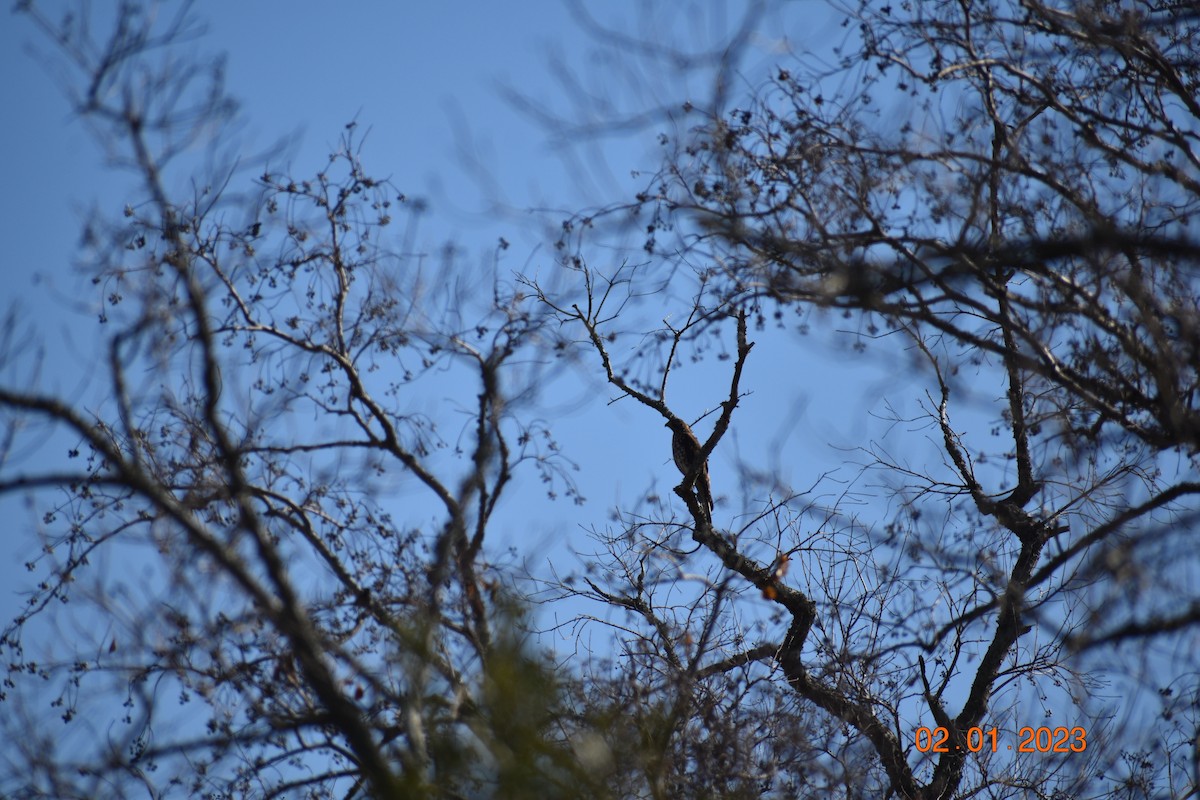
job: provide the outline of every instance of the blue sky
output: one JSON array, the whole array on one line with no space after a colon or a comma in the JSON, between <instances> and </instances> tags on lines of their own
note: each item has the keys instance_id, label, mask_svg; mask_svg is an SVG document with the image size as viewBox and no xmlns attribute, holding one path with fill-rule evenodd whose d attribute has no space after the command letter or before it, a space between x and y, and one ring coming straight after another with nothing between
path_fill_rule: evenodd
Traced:
<instances>
[{"instance_id":1,"label":"blue sky","mask_svg":"<svg viewBox=\"0 0 1200 800\"><path fill-rule=\"evenodd\" d=\"M550 90L545 68L547 47L572 32L564 7L554 4L527 4L524 13L513 13L515 6L484 3L259 3L205 2L196 10L209 29L195 49L227 57L227 89L241 104L243 125L239 137L248 153L266 148L282 138L288 139L287 162L276 167L307 175L317 170L346 123L355 119L368 130L367 165L412 197L429 197L432 212L426 215L425 243L453 238L465 248L481 252L494 248L500 229L528 252L533 246L518 226L485 213L490 205L470 172L463 168L463 147L473 146L515 205L540 205L561 181L559 161L539 143L539 134L498 96L500 82ZM0 26L0 104L11 123L0 127L0 148L8 155L6 191L0 198L0 228L9 244L3 256L5 309L13 299L44 350L40 375L43 388L79 400L103 385L103 375L94 372L95 292L72 268L83 220L94 206L111 214L137 195L129 175L104 167L105 156L83 123L73 116L55 77L62 63L26 20L12 16ZM9 589L32 580L19 565L33 545L24 524L5 533L23 557L0 564L0 612L14 609L16 599ZM23 453L30 469L60 459L68 444L51 442L39 453ZM24 511L8 520L29 519Z\"/></svg>"},{"instance_id":2,"label":"blue sky","mask_svg":"<svg viewBox=\"0 0 1200 800\"><path fill-rule=\"evenodd\" d=\"M684 87L670 74L657 98L624 91L627 65L603 59L561 3L287 3L240 3L212 0L196 7L210 32L195 45L199 52L226 55L228 91L241 103L243 126L238 135L248 154L288 138L285 168L300 176L317 171L350 119L368 130L365 165L411 197L429 198L421 240L428 249L451 240L471 258L489 258L500 235L512 242L503 268L553 273L553 257L541 224L560 218L544 209L572 210L631 197L659 165L653 126L601 141L578 141L566 150L501 95L506 85L566 113L579 98L563 92L562 69L586 87L605 87L603 100L621 108L707 90L707 86ZM113 215L138 194L128 175L103 168L104 157L30 48L48 51L22 19L0 27L0 104L18 124L0 125L0 149L11 154L0 222L7 243L0 272L45 351L41 387L84 403L103 387L104 375L93 368L96 311L94 289L71 269L83 219L96 206ZM831 505L854 482L864 455L853 451L890 432L908 436L912 430L884 418L891 413L914 417L922 391L916 371L895 369L903 355L884 345L858 355L836 330L846 323L835 315L817 314L807 339L761 333L742 382L750 394L711 464L719 523L735 529L745 522L736 468L739 464L804 490L829 473L814 500ZM668 493L677 476L670 459L670 438L660 419L632 402L606 403L616 392L602 384L595 354L585 353L580 362L594 371L557 370L543 411L566 455L579 464L578 481L588 504L550 503L532 470L514 487L494 532L495 553L508 546L542 573L551 558L559 575L580 569L569 550L596 551L584 528L609 526L613 506L635 510L647 495ZM20 565L37 547L30 534L36 515L11 498L0 500L7 549L18 557L0 561L0 615L9 619L21 604L19 589L37 578ZM715 408L728 390L728 362L710 359L678 370L667 402L690 419ZM721 15L707 20L680 15L663 21L675 35L698 36L725 28ZM745 81L771 67L780 39L762 37L749 56ZM23 459L29 469L56 464L74 442L50 439ZM832 42L821 26L808 19L793 36ZM686 296L678 296L648 314L686 313ZM768 561L775 556L762 545L747 554ZM560 619L579 609L542 609ZM697 429L704 436L715 416ZM900 457L915 457L907 444ZM881 404L890 393L891 412Z\"/></svg>"},{"instance_id":3,"label":"blue sky","mask_svg":"<svg viewBox=\"0 0 1200 800\"><path fill-rule=\"evenodd\" d=\"M679 85L676 75L661 76L669 91L650 98L626 91L629 65L604 59L562 3L424 3L354 2L237 3L217 0L196 5L209 33L194 48L227 58L227 89L242 105L240 140L248 154L287 138L286 163L277 165L301 175L315 171L349 120L367 129L366 165L412 197L427 197L431 206L421 235L427 247L451 239L472 258L492 253L501 234L513 243L507 268L551 270L551 260L538 220L545 209L577 210L599 202L630 198L658 163L653 127L600 141L576 141L567 149L502 96L506 86L564 113L581 98L564 89L563 76L604 92L601 99L619 110L709 87ZM91 288L72 268L83 219L94 206L112 214L137 195L129 175L105 167L103 152L63 98L57 56L24 19L13 18L0 27L0 106L16 124L0 125L0 148L11 155L0 220L7 244L2 269L13 297L44 347L42 387L79 400L95 390L104 378L93 370L96 309ZM580 462L582 489L591 502L580 512L549 509L544 522L533 524L533 541L561 540L563 519L602 521L612 503L631 503L652 487L662 491L670 486L669 437L657 419L626 402L611 407L580 400L612 396L579 375L560 375L565 381L556 410L569 418L556 428L567 454ZM781 434L800 436L809 454L800 462L785 458L797 478L826 460L824 441L861 442L877 392L868 387L885 373L870 358L843 376L840 391L813 393L794 351L770 355L762 342L746 378L763 369L774 375L777 397L758 396L758 413L737 420L735 435L713 461L717 481L726 466ZM704 14L684 10L647 21L620 12L632 25L663 24L665 38L684 37L689 43L722 34L738 7L703 3ZM726 380L716 361L681 374L676 398L689 386L699 387ZM751 55L749 70L769 69L779 41L763 36ZM15 560L0 566L0 585L13 586L31 580ZM30 467L62 457L59 443L46 442L44 453L28 454ZM682 413L700 414L720 401L718 389L707 402L685 404ZM8 533L28 547L27 529ZM16 598L4 591L0 611Z\"/></svg>"},{"instance_id":4,"label":"blue sky","mask_svg":"<svg viewBox=\"0 0 1200 800\"><path fill-rule=\"evenodd\" d=\"M658 165L653 127L603 141L557 149L551 135L508 103L500 90L505 84L566 113L580 98L564 90L564 67L587 88L605 86L615 106L683 100L689 91L705 92L706 86L684 87L665 75L667 89L657 98L624 93L624 70L630 66L595 56L593 45L561 2L203 2L196 6L210 33L195 45L198 51L227 57L227 89L241 103L244 126L239 135L248 154L289 139L286 162L277 167L311 175L324 163L329 148L352 119L369 131L364 161L409 196L429 198L430 209L422 233L424 246L452 239L470 258L487 258L501 235L513 243L505 267L550 273L554 260L538 222L555 219L530 209L569 211L631 197ZM0 106L8 122L0 127L0 152L7 154L4 193L0 194L0 310L14 301L44 347L41 387L86 402L105 377L92 369L96 313L90 288L71 268L85 214L96 205L111 215L137 195L127 175L103 168L104 155L78 119L74 119L54 78L28 50L48 48L22 19L4 18L0 24ZM832 505L837 493L848 489L863 459L853 448L904 437L893 454L920 467L923 421L894 425L889 415L915 420L923 378L904 355L885 341L864 355L851 351L852 339L838 335L837 315L813 315L813 332L806 341L791 336L755 335L758 340L742 385L752 391L712 460L714 490L719 499L737 494L735 467L741 461L803 489L832 469L819 498ZM667 493L677 478L663 421L632 402L605 403L616 392L595 382L600 370L592 353L581 362L598 368L590 375L558 370L547 411L566 454L580 465L579 482L589 503L574 509L569 503L546 504L542 488L531 471L510 498L495 544L512 545L537 568L553 553L560 573L579 567L564 544L587 552L597 547L584 537L583 525L606 526L611 507L634 508L651 491ZM0 499L5 550L18 556L0 560L0 617L9 618L21 603L16 591L34 578L20 567L34 545L27 522L35 518L12 499ZM728 364L714 359L680 370L670 400L684 417L712 410L727 390ZM768 68L785 35L799 48L829 46L838 28L827 18L776 21L778 38L757 39L743 78ZM691 15L689 8L723 9L722 3L680 6L681 12L663 22L666 36L702 36L721 29L732 9ZM955 427L982 429L996 416L999 387L976 386L971 414L959 414ZM40 452L21 453L29 469L56 463L70 443L48 440ZM735 528L741 500L719 500L717 522ZM863 511L868 520L886 497ZM753 551L749 555L769 561L773 553ZM12 380L12 371L0 371L0 380Z\"/></svg>"}]
</instances>

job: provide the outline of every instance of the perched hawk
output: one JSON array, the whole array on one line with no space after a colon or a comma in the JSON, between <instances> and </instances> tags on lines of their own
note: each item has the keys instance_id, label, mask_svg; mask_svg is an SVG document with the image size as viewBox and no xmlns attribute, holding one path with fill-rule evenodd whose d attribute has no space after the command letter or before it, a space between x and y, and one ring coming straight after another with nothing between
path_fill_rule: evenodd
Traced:
<instances>
[{"instance_id":1,"label":"perched hawk","mask_svg":"<svg viewBox=\"0 0 1200 800\"><path fill-rule=\"evenodd\" d=\"M706 462L701 462L702 447L699 441L688 425L681 419L673 417L665 424L672 430L672 454L676 466L685 477L691 473L696 471L695 487L700 501L711 511L714 507L708 470Z\"/></svg>"}]
</instances>

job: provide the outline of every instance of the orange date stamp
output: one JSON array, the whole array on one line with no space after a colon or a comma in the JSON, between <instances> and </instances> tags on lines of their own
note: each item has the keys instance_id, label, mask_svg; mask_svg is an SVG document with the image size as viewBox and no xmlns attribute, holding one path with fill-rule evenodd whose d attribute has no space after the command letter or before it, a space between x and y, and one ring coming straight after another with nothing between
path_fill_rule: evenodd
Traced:
<instances>
[{"instance_id":1,"label":"orange date stamp","mask_svg":"<svg viewBox=\"0 0 1200 800\"><path fill-rule=\"evenodd\" d=\"M1021 753L1076 753L1085 751L1087 746L1087 730L1082 727L1039 727L1025 726L1018 729L1016 744L1006 744L1006 750ZM949 730L943 727L918 727L915 732L914 745L919 752L944 753L968 751L973 752L999 752L1002 745L1000 732L995 728L974 727L967 729L964 740L958 743L952 742Z\"/></svg>"}]
</instances>

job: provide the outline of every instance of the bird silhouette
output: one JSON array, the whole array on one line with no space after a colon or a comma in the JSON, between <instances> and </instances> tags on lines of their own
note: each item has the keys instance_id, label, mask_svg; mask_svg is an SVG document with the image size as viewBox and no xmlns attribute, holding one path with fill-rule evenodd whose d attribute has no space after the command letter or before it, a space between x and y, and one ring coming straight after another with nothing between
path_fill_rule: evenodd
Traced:
<instances>
[{"instance_id":1,"label":"bird silhouette","mask_svg":"<svg viewBox=\"0 0 1200 800\"><path fill-rule=\"evenodd\" d=\"M702 447L699 441L688 425L683 420L673 417L664 425L672 430L672 455L676 466L685 477L695 473L695 488L700 501L711 511L714 507L709 474L706 461L702 460Z\"/></svg>"}]
</instances>

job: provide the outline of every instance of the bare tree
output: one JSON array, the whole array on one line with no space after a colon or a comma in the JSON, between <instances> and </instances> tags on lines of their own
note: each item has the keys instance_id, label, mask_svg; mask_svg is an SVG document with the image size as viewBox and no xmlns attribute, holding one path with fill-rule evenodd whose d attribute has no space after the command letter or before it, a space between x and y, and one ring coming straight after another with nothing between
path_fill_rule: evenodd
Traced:
<instances>
[{"instance_id":1,"label":"bare tree","mask_svg":"<svg viewBox=\"0 0 1200 800\"><path fill-rule=\"evenodd\" d=\"M420 211L396 187L370 176L360 159L362 136L352 122L326 164L311 178L213 168L212 184L176 192L177 175L197 169L188 153L208 150L217 164L234 109L219 78L179 55L200 31L188 8L121 6L106 23L81 9L59 24L28 3L22 8L64 55L77 112L94 123L116 161L139 177L142 195L113 220L92 219L86 237L92 283L104 298L99 334L106 391L90 405L45 394L18 373L29 368L13 338L5 342L0 493L27 492L44 504L43 555L29 567L46 574L23 613L3 630L6 750L0 792L12 797L189 796L462 796L487 790L511 796L591 796L601 793L550 723L558 702L554 679L526 649L504 575L483 553L490 522L515 474L532 468L559 491L573 491L547 430L522 418L536 375L542 315L485 265L478 272L449 255L431 268L412 252ZM73 441L64 468L24 469L15 457L40 437ZM404 251L390 250L381 231L407 223ZM429 393L463 401L431 412ZM67 724L61 731L46 724L51 709Z\"/></svg>"},{"instance_id":2,"label":"bare tree","mask_svg":"<svg viewBox=\"0 0 1200 800\"><path fill-rule=\"evenodd\" d=\"M688 519L624 519L622 531L602 533L608 584L559 582L556 589L625 610L631 674L653 672L662 697L719 692L723 680L769 681L793 702L796 762L782 763L759 749L763 794L919 797L1193 797L1200 780L1196 652L1200 652L1200 564L1195 556L1200 440L1200 240L1196 227L1200 165L1200 16L1179 4L938 2L915 4L831 4L846 33L833 52L781 57L763 83L737 70L755 21L742 25L716 68L708 104L686 95L651 118L664 129L665 164L635 199L565 221L559 245L565 270L581 277L576 290L540 293L560 319L579 328L617 394L669 418L683 415L664 406L674 363L702 352L738 318L732 390L701 401L723 410L703 451L709 457L738 417L738 375L749 353L747 319L772 338L841 315L857 321L856 346L918 367L928 380L920 416L895 418L916 431L903 455L877 442L862 446L864 473L878 488L867 512L861 496L818 503L825 488L743 498L744 517L711 513L681 484ZM602 42L634 58L687 61L675 52L596 25ZM656 291L682 326L648 322L629 306ZM708 734L695 716L670 717L665 737L696 744ZM619 362L609 344L640 325L646 344ZM980 394L996 398L984 436L968 431ZM643 237L615 267L600 258L632 232ZM815 711L833 740L813 738L807 715ZM673 570L678 585L666 593L659 583ZM651 780L655 796L671 796L669 785ZM941 451L920 458L928 439Z\"/></svg>"},{"instance_id":3,"label":"bare tree","mask_svg":"<svg viewBox=\"0 0 1200 800\"><path fill-rule=\"evenodd\" d=\"M219 80L176 53L199 32L186 6L176 16L122 5L110 34L79 13L60 25L21 4L74 71L75 104L142 186L121 214L93 219L84 240L101 313L103 396L72 401L39 390L14 322L0 346L0 493L29 495L41 513L43 583L0 639L6 663L2 793L16 797L176 796L983 797L1190 797L1200 784L1200 594L1195 547L1200 439L1196 203L1200 16L1184 6L962 1L830 6L846 32L831 54L778 54L760 82L744 57L783 14L756 3L722 45L625 35L579 16L619 57L705 71L711 92L610 120L590 105L570 135L662 125L663 167L638 196L563 222L559 272L505 284L492 262L473 270L446 252L435 274L416 250L420 206L366 170L354 122L315 175L196 168L189 155L205 144L215 165L233 107ZM523 593L486 547L503 497L527 474L573 496L565 460L531 406L544 364L565 352L664 431L660 458L680 471L672 496L648 494L591 529L598 551ZM714 469L794 353L833 341L814 329L838 325L857 350L879 354L923 383L915 398L888 387L892 429L846 457L858 474L848 482L781 448L797 487L770 469L767 452L740 453L736 472ZM578 651L550 666L527 649L525 603L562 604ZM68 436L62 467L24 468L17 454ZM812 377L812 391L836 391L836 375ZM673 86L653 82L644 96L658 103ZM406 225L397 251L381 233Z\"/></svg>"}]
</instances>

